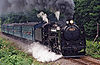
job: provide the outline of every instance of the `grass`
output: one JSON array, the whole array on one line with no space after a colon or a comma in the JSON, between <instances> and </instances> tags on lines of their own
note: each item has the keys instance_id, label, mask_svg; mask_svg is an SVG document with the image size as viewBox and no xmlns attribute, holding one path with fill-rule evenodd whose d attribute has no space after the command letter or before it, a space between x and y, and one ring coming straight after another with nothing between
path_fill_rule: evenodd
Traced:
<instances>
[{"instance_id":1,"label":"grass","mask_svg":"<svg viewBox=\"0 0 100 65\"><path fill-rule=\"evenodd\" d=\"M86 51L87 55L89 55L95 58L100 58L100 41L99 43L95 42L93 45L93 41L88 40L87 43Z\"/></svg>"},{"instance_id":2,"label":"grass","mask_svg":"<svg viewBox=\"0 0 100 65\"><path fill-rule=\"evenodd\" d=\"M0 39L0 65L31 65L33 61L33 58L27 54L19 50L13 46L12 47L13 43L10 42L5 39L1 38Z\"/></svg>"}]
</instances>

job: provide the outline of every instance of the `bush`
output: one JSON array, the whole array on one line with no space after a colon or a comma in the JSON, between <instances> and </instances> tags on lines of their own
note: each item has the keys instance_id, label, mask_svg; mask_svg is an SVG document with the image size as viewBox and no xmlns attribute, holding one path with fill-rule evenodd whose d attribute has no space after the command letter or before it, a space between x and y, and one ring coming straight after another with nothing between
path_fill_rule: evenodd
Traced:
<instances>
[{"instance_id":1,"label":"bush","mask_svg":"<svg viewBox=\"0 0 100 65\"><path fill-rule=\"evenodd\" d=\"M86 50L87 54L95 58L100 58L100 42L98 43L95 42L93 45L93 41L87 41L87 45Z\"/></svg>"},{"instance_id":2,"label":"bush","mask_svg":"<svg viewBox=\"0 0 100 65\"><path fill-rule=\"evenodd\" d=\"M28 55L21 51L16 49L17 48L13 47L11 43L4 39L0 38L0 65L31 65L33 61L32 57L28 56Z\"/></svg>"}]
</instances>

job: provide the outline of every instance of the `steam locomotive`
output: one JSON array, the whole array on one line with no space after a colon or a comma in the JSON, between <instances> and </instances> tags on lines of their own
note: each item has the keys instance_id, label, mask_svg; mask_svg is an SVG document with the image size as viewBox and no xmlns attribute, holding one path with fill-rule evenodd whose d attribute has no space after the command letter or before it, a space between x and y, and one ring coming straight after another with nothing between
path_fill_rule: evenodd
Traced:
<instances>
[{"instance_id":1,"label":"steam locomotive","mask_svg":"<svg viewBox=\"0 0 100 65\"><path fill-rule=\"evenodd\" d=\"M22 38L24 38L28 40L32 40L34 42L39 42L44 45L48 47L54 52L58 54L61 54L66 57L77 57L84 56L85 54L86 42L85 38L85 34L84 27L82 26L80 27L76 25L73 21L74 20L69 20L65 22L60 21L58 22L50 22L48 23L44 22L40 22L36 23L38 22L28 23L21 23L17 24L19 23L7 24L3 24L1 27L1 31L4 33L16 36Z\"/></svg>"}]
</instances>

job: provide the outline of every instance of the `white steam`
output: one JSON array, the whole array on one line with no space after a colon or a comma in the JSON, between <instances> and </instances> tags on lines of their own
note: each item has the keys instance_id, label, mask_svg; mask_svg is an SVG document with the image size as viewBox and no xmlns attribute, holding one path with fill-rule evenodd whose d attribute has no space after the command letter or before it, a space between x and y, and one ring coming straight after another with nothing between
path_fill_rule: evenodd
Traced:
<instances>
[{"instance_id":1,"label":"white steam","mask_svg":"<svg viewBox=\"0 0 100 65\"><path fill-rule=\"evenodd\" d=\"M57 55L56 53L52 52L51 52L49 48L45 46L40 44L41 43L35 42L29 46L29 48L28 52L32 53L33 57L37 59L37 61L46 62L54 61L62 57L62 55Z\"/></svg>"}]
</instances>

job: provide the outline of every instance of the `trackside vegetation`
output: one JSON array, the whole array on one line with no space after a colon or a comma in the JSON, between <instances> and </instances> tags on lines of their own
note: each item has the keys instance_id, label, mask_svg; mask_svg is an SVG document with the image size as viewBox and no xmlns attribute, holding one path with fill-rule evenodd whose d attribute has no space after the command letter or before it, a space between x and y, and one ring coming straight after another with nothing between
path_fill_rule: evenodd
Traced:
<instances>
[{"instance_id":1,"label":"trackside vegetation","mask_svg":"<svg viewBox=\"0 0 100 65\"><path fill-rule=\"evenodd\" d=\"M1 38L0 39L0 65L31 65L33 61L32 57L23 52L19 50L13 46L12 47L13 43L11 43L5 39Z\"/></svg>"},{"instance_id":2,"label":"trackside vegetation","mask_svg":"<svg viewBox=\"0 0 100 65\"><path fill-rule=\"evenodd\" d=\"M87 40L89 41L85 41L87 42L86 47L87 45L86 50L87 55L89 55L95 58L100 58L100 41L99 43L95 42L93 45L93 41Z\"/></svg>"}]
</instances>

